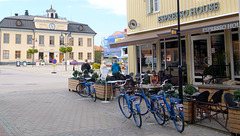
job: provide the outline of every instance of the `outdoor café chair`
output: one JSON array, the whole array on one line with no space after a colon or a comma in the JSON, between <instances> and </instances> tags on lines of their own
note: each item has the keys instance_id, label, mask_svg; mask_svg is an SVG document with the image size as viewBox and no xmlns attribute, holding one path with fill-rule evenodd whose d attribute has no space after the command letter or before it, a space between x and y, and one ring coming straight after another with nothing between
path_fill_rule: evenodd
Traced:
<instances>
[{"instance_id":1,"label":"outdoor caf\u00e9 chair","mask_svg":"<svg viewBox=\"0 0 240 136\"><path fill-rule=\"evenodd\" d=\"M229 107L237 107L237 103L233 101L233 95L229 93L225 93L224 96L224 101L226 105L227 110L226 108L227 114L227 119L225 125L225 127L227 127L228 117L228 111Z\"/></svg>"},{"instance_id":2,"label":"outdoor caf\u00e9 chair","mask_svg":"<svg viewBox=\"0 0 240 136\"><path fill-rule=\"evenodd\" d=\"M200 117L200 121L203 120L203 113L207 114L209 118L209 111L207 103L208 103L208 98L210 93L208 92L210 91L203 91L205 92L201 92L196 98L196 102L197 116L199 115Z\"/></svg>"},{"instance_id":3,"label":"outdoor caf\u00e9 chair","mask_svg":"<svg viewBox=\"0 0 240 136\"><path fill-rule=\"evenodd\" d=\"M210 112L213 111L216 113L211 116L217 115L216 116L216 120L217 118L218 113L222 113L223 114L223 118L225 119L224 115L224 111L226 114L226 110L223 110L221 103L222 101L223 90L221 89L219 90L214 93L209 101L210 104L209 107Z\"/></svg>"}]
</instances>

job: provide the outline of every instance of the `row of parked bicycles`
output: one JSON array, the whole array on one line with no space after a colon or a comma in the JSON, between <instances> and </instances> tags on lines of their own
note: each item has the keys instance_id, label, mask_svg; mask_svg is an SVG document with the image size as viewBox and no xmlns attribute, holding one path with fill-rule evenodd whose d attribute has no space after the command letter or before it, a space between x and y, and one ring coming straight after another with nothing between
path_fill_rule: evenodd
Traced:
<instances>
[{"instance_id":1,"label":"row of parked bicycles","mask_svg":"<svg viewBox=\"0 0 240 136\"><path fill-rule=\"evenodd\" d=\"M141 82L138 86L137 84L134 88L134 91L130 90L125 90L128 81L133 82L132 79L127 79L124 84L120 85L119 86L119 87L122 92L119 97L118 99L118 103L121 111L125 117L129 119L133 116L133 118L136 124L139 128L142 126L142 116L146 115L148 112L152 113L156 121L159 125L163 125L167 122L171 120L173 120L175 126L180 133L184 131L184 121L183 106L181 103L181 99L170 97L167 101L166 94L172 94L176 91L168 91L166 92L160 91L156 94L153 93L156 91L150 90L152 89L148 90L149 96L150 99L147 98L144 91L141 87ZM165 85L165 81L161 86L163 87ZM141 107L145 107L146 108L141 108Z\"/></svg>"},{"instance_id":2,"label":"row of parked bicycles","mask_svg":"<svg viewBox=\"0 0 240 136\"><path fill-rule=\"evenodd\" d=\"M121 92L120 96L118 97L118 101L119 107L124 116L129 119L133 117L134 121L139 128L142 126L142 116L146 115L148 112L152 113L156 121L159 125L163 125L167 122L171 120L173 120L175 126L180 133L184 131L184 121L183 106L180 99L171 97L167 100L166 95L166 94L170 94L170 96L175 92L173 91L165 91L167 92L160 91L156 94L153 93L156 92L150 89L148 91L149 95L149 99L146 95L143 88L141 88L142 84L142 81L139 83L134 82L133 79L130 78L125 80L125 83L115 86L115 88L119 88ZM94 82L88 81L91 80L87 78L83 78L83 81L79 83L76 87L76 90L79 95L83 97L88 97L90 96L94 103L96 100L96 91L94 87ZM129 89L125 90L129 85L131 85L133 89ZM166 81L164 81L164 83L160 86L162 87L164 86Z\"/></svg>"}]
</instances>

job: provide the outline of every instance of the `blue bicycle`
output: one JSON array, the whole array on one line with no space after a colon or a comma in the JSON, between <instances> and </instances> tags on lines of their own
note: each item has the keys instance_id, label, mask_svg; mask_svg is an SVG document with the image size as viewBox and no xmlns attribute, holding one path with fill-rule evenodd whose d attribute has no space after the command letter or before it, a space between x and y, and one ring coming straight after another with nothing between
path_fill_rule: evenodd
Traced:
<instances>
[{"instance_id":1,"label":"blue bicycle","mask_svg":"<svg viewBox=\"0 0 240 136\"><path fill-rule=\"evenodd\" d=\"M90 79L86 78L83 78L83 82L81 82L76 86L76 90L79 95L83 97L87 97L90 96L92 98L93 102L96 102L96 91L94 87L94 82L88 82L86 81L91 79L89 78Z\"/></svg>"},{"instance_id":2,"label":"blue bicycle","mask_svg":"<svg viewBox=\"0 0 240 136\"><path fill-rule=\"evenodd\" d=\"M136 96L140 97L140 101L144 100L147 108L145 108L144 112L141 113L141 115L144 115L148 113L149 112L151 112L154 116L155 119L159 125L163 125L165 122L165 115L164 102L162 98L162 96L156 95L152 95L153 91L154 90L148 90L149 94L151 94L150 97L150 103L149 101L145 94L144 90L141 88L140 87L141 93L135 93ZM142 107L141 110L142 112Z\"/></svg>"},{"instance_id":3,"label":"blue bicycle","mask_svg":"<svg viewBox=\"0 0 240 136\"><path fill-rule=\"evenodd\" d=\"M127 79L124 84L118 86L121 88L121 89L123 93L121 94L120 95L118 99L119 107L125 117L129 119L130 119L132 115L136 124L139 128L142 126L142 121L141 114L139 106L139 102L137 101L137 97L133 95L129 95L133 92L132 91L128 91L126 92L124 88L125 84L126 86Z\"/></svg>"},{"instance_id":4,"label":"blue bicycle","mask_svg":"<svg viewBox=\"0 0 240 136\"><path fill-rule=\"evenodd\" d=\"M162 96L164 102L166 106L168 113L169 116L166 116L165 118L165 122L170 120L171 118L174 122L175 126L180 133L182 133L184 130L184 120L183 105L181 103L181 99L175 98L171 98L171 97L169 98L170 104L168 102L166 98L166 94L163 92L159 92L158 95ZM176 91L167 91L166 93L170 94L170 95L174 93Z\"/></svg>"}]
</instances>

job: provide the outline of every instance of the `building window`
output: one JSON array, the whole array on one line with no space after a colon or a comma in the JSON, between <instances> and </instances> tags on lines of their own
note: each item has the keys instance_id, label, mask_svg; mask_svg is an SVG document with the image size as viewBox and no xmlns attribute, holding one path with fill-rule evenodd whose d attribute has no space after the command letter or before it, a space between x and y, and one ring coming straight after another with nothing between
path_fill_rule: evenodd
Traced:
<instances>
[{"instance_id":1,"label":"building window","mask_svg":"<svg viewBox=\"0 0 240 136\"><path fill-rule=\"evenodd\" d=\"M92 40L93 39L89 38L87 40L87 46L90 47L92 46Z\"/></svg>"},{"instance_id":2,"label":"building window","mask_svg":"<svg viewBox=\"0 0 240 136\"><path fill-rule=\"evenodd\" d=\"M20 34L16 34L16 44L21 44L21 35Z\"/></svg>"},{"instance_id":3,"label":"building window","mask_svg":"<svg viewBox=\"0 0 240 136\"><path fill-rule=\"evenodd\" d=\"M32 58L32 54L27 52L27 59L31 59Z\"/></svg>"},{"instance_id":4,"label":"building window","mask_svg":"<svg viewBox=\"0 0 240 136\"><path fill-rule=\"evenodd\" d=\"M78 38L78 44L79 46L83 46L83 38Z\"/></svg>"},{"instance_id":5,"label":"building window","mask_svg":"<svg viewBox=\"0 0 240 136\"><path fill-rule=\"evenodd\" d=\"M32 35L27 35L27 44L32 44Z\"/></svg>"},{"instance_id":6,"label":"building window","mask_svg":"<svg viewBox=\"0 0 240 136\"><path fill-rule=\"evenodd\" d=\"M79 60L83 60L83 52L79 52L78 57Z\"/></svg>"},{"instance_id":7,"label":"building window","mask_svg":"<svg viewBox=\"0 0 240 136\"><path fill-rule=\"evenodd\" d=\"M233 54L234 68L234 75L236 76L240 76L240 50L239 39L239 35L237 34L233 34L232 37L232 42L233 42L232 44L233 48L232 46L233 50Z\"/></svg>"},{"instance_id":8,"label":"building window","mask_svg":"<svg viewBox=\"0 0 240 136\"><path fill-rule=\"evenodd\" d=\"M40 34L39 39L39 43L40 45L44 45L44 36L41 36Z\"/></svg>"},{"instance_id":9,"label":"building window","mask_svg":"<svg viewBox=\"0 0 240 136\"><path fill-rule=\"evenodd\" d=\"M21 59L21 51L15 51L15 59Z\"/></svg>"},{"instance_id":10,"label":"building window","mask_svg":"<svg viewBox=\"0 0 240 136\"><path fill-rule=\"evenodd\" d=\"M3 59L9 59L9 50L3 50Z\"/></svg>"},{"instance_id":11,"label":"building window","mask_svg":"<svg viewBox=\"0 0 240 136\"><path fill-rule=\"evenodd\" d=\"M64 45L64 37L60 36L60 45Z\"/></svg>"},{"instance_id":12,"label":"building window","mask_svg":"<svg viewBox=\"0 0 240 136\"><path fill-rule=\"evenodd\" d=\"M92 60L92 53L87 53L87 58L88 60Z\"/></svg>"},{"instance_id":13,"label":"building window","mask_svg":"<svg viewBox=\"0 0 240 136\"><path fill-rule=\"evenodd\" d=\"M73 37L69 39L70 46L74 46L74 38Z\"/></svg>"},{"instance_id":14,"label":"building window","mask_svg":"<svg viewBox=\"0 0 240 136\"><path fill-rule=\"evenodd\" d=\"M148 12L150 13L154 13L160 11L160 0L148 0Z\"/></svg>"},{"instance_id":15,"label":"building window","mask_svg":"<svg viewBox=\"0 0 240 136\"><path fill-rule=\"evenodd\" d=\"M69 59L73 59L72 60L74 59L74 54L75 53L71 52L69 54Z\"/></svg>"},{"instance_id":16,"label":"building window","mask_svg":"<svg viewBox=\"0 0 240 136\"><path fill-rule=\"evenodd\" d=\"M9 43L9 34L6 34L5 32L4 37L4 43Z\"/></svg>"},{"instance_id":17,"label":"building window","mask_svg":"<svg viewBox=\"0 0 240 136\"><path fill-rule=\"evenodd\" d=\"M54 45L54 36L50 36L50 45Z\"/></svg>"}]
</instances>

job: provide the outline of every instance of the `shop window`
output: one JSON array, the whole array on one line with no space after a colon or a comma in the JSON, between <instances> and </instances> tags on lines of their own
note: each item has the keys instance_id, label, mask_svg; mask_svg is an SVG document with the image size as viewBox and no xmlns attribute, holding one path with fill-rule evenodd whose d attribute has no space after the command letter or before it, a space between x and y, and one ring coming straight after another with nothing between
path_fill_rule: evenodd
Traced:
<instances>
[{"instance_id":1,"label":"shop window","mask_svg":"<svg viewBox=\"0 0 240 136\"><path fill-rule=\"evenodd\" d=\"M5 32L4 37L4 43L9 43L9 34L6 34Z\"/></svg>"},{"instance_id":2,"label":"shop window","mask_svg":"<svg viewBox=\"0 0 240 136\"><path fill-rule=\"evenodd\" d=\"M141 73L151 73L152 69L153 62L152 51L152 45L146 44L148 45L143 45L141 49Z\"/></svg>"},{"instance_id":3,"label":"shop window","mask_svg":"<svg viewBox=\"0 0 240 136\"><path fill-rule=\"evenodd\" d=\"M69 54L69 59L73 59L72 60L74 59L74 54L75 53L71 52Z\"/></svg>"},{"instance_id":4,"label":"shop window","mask_svg":"<svg viewBox=\"0 0 240 136\"><path fill-rule=\"evenodd\" d=\"M164 47L164 43L161 43L160 45L161 59L161 63L160 61L161 65L160 63L161 67L161 71L165 70L165 62L166 64L165 56Z\"/></svg>"},{"instance_id":5,"label":"shop window","mask_svg":"<svg viewBox=\"0 0 240 136\"><path fill-rule=\"evenodd\" d=\"M83 60L83 52L79 52L78 57L79 60Z\"/></svg>"},{"instance_id":6,"label":"shop window","mask_svg":"<svg viewBox=\"0 0 240 136\"><path fill-rule=\"evenodd\" d=\"M9 50L3 50L3 59L9 59Z\"/></svg>"},{"instance_id":7,"label":"shop window","mask_svg":"<svg viewBox=\"0 0 240 136\"><path fill-rule=\"evenodd\" d=\"M18 44L21 44L21 35L20 34L16 34L16 42L14 43Z\"/></svg>"},{"instance_id":8,"label":"shop window","mask_svg":"<svg viewBox=\"0 0 240 136\"><path fill-rule=\"evenodd\" d=\"M83 38L78 38L78 46L83 46Z\"/></svg>"},{"instance_id":9,"label":"shop window","mask_svg":"<svg viewBox=\"0 0 240 136\"><path fill-rule=\"evenodd\" d=\"M27 52L27 59L31 59L32 58L32 54Z\"/></svg>"},{"instance_id":10,"label":"shop window","mask_svg":"<svg viewBox=\"0 0 240 136\"><path fill-rule=\"evenodd\" d=\"M27 35L27 44L32 44L32 35Z\"/></svg>"},{"instance_id":11,"label":"shop window","mask_svg":"<svg viewBox=\"0 0 240 136\"><path fill-rule=\"evenodd\" d=\"M151 13L149 14L154 13L160 11L160 0L148 0L148 13Z\"/></svg>"},{"instance_id":12,"label":"shop window","mask_svg":"<svg viewBox=\"0 0 240 136\"><path fill-rule=\"evenodd\" d=\"M54 36L50 36L50 42L49 40L50 44L49 42L50 45L54 45Z\"/></svg>"},{"instance_id":13,"label":"shop window","mask_svg":"<svg viewBox=\"0 0 240 136\"><path fill-rule=\"evenodd\" d=\"M41 36L40 34L39 39L39 45L44 45L44 36Z\"/></svg>"},{"instance_id":14,"label":"shop window","mask_svg":"<svg viewBox=\"0 0 240 136\"><path fill-rule=\"evenodd\" d=\"M237 34L233 34L232 37L233 54L234 66L234 72L235 76L240 76L240 48L239 39L239 35Z\"/></svg>"},{"instance_id":15,"label":"shop window","mask_svg":"<svg viewBox=\"0 0 240 136\"><path fill-rule=\"evenodd\" d=\"M224 35L213 35L215 36L211 36L211 46L212 60L212 64L215 65L226 65L225 61L226 59L225 46Z\"/></svg>"},{"instance_id":16,"label":"shop window","mask_svg":"<svg viewBox=\"0 0 240 136\"><path fill-rule=\"evenodd\" d=\"M15 59L21 59L21 51L15 51Z\"/></svg>"}]
</instances>

